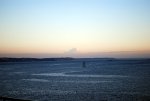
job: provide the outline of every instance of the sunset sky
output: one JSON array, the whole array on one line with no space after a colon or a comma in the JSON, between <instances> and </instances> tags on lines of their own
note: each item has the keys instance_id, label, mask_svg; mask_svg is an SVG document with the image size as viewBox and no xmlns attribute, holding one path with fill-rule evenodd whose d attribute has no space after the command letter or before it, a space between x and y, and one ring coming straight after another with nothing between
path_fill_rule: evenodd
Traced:
<instances>
[{"instance_id":1,"label":"sunset sky","mask_svg":"<svg viewBox=\"0 0 150 101\"><path fill-rule=\"evenodd\" d=\"M63 56L82 57L150 57L150 0L0 0L0 57L59 57Z\"/></svg>"}]
</instances>

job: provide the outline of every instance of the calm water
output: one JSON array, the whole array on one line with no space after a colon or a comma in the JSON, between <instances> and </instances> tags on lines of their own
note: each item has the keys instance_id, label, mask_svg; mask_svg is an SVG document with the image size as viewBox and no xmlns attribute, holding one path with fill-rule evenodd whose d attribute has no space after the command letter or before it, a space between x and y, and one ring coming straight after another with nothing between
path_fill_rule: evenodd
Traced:
<instances>
[{"instance_id":1,"label":"calm water","mask_svg":"<svg viewBox=\"0 0 150 101\"><path fill-rule=\"evenodd\" d=\"M150 101L150 60L115 60L111 61L98 59L79 59L77 60L66 61L44 62L18 62L0 63L0 96L4 96L16 98L26 99L30 99L34 101ZM86 67L82 68L82 61L86 61Z\"/></svg>"}]
</instances>

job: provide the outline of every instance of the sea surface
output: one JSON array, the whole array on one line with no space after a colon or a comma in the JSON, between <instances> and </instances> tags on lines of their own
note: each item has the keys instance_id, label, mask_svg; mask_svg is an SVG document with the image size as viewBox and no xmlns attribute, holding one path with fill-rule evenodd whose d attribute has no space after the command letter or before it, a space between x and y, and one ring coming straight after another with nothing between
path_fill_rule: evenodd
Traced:
<instances>
[{"instance_id":1,"label":"sea surface","mask_svg":"<svg viewBox=\"0 0 150 101\"><path fill-rule=\"evenodd\" d=\"M48 61L21 62L0 62L0 96L16 98L23 99L27 99L35 101L150 101L150 59L76 59L74 60ZM85 62L85 66L83 66L83 61Z\"/></svg>"}]
</instances>

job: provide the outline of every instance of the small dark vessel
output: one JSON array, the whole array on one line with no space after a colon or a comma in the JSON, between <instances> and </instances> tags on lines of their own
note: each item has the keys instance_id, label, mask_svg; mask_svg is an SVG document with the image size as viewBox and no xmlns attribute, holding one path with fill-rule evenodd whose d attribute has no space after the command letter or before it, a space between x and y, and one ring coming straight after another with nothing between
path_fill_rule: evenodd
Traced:
<instances>
[{"instance_id":1,"label":"small dark vessel","mask_svg":"<svg viewBox=\"0 0 150 101\"><path fill-rule=\"evenodd\" d=\"M82 67L86 67L86 64L84 60L82 63Z\"/></svg>"}]
</instances>

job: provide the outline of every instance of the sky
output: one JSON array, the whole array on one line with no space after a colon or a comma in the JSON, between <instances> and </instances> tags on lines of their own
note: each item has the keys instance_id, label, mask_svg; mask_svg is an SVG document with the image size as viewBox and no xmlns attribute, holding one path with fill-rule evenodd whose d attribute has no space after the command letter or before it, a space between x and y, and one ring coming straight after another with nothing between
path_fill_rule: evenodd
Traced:
<instances>
[{"instance_id":1,"label":"sky","mask_svg":"<svg viewBox=\"0 0 150 101\"><path fill-rule=\"evenodd\" d=\"M0 57L63 57L67 56L76 57L140 57L150 57L150 0L0 0Z\"/></svg>"}]
</instances>

